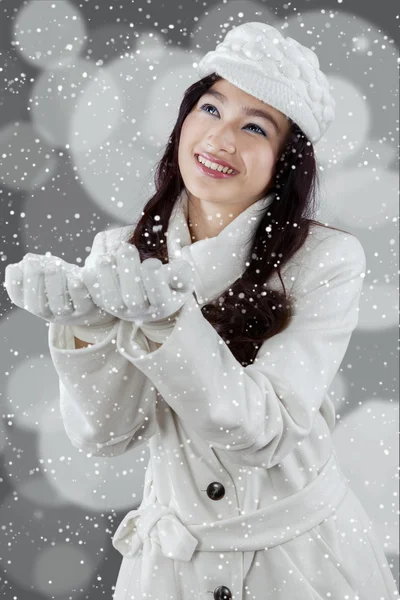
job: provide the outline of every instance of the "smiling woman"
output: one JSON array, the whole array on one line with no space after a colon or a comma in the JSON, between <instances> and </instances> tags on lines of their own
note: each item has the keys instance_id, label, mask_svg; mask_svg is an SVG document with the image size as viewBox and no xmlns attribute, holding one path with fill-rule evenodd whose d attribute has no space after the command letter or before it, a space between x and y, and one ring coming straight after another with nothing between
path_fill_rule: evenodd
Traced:
<instances>
[{"instance_id":1,"label":"smiling woman","mask_svg":"<svg viewBox=\"0 0 400 600\"><path fill-rule=\"evenodd\" d=\"M315 598L381 600L399 598L389 567L369 518L341 472L331 435L336 423L335 409L328 391L341 364L357 323L366 262L363 246L355 236L313 220L317 174L314 147L333 121L335 103L315 53L267 24L254 22L231 29L216 50L206 54L197 66L200 79L186 90L168 144L156 170L156 192L144 207L138 224L97 233L88 263L93 262L99 248L116 256L120 268L99 280L92 297L106 296L114 286L118 293L110 308L141 291L143 282L154 299L160 289L164 308L173 296L164 276L180 259L195 273L182 304L150 324L122 318L103 340L86 349L58 348L59 332L53 322L49 329L51 355L60 377L60 404L66 431L74 445L97 456L116 456L149 442L150 455L141 506L128 511L113 535L113 545L123 557L113 600L200 598L212 600L299 600ZM141 258L134 272L118 261L124 240L135 246ZM168 267L153 269L153 279L141 273L146 258L158 259ZM235 174L217 173L218 164L235 169Z\"/></svg>"},{"instance_id":2,"label":"smiling woman","mask_svg":"<svg viewBox=\"0 0 400 600\"><path fill-rule=\"evenodd\" d=\"M252 96L216 73L212 73L190 87L185 93L176 123L156 173L156 193L143 209L144 214L128 241L138 248L142 260L154 256L167 263L169 259L164 235L174 207L181 202L183 190L186 197L186 219L192 243L216 238L245 211L253 207L259 214L258 226L248 244L246 265L242 274L218 297L202 306L203 315L216 330L243 366L253 362L263 341L285 329L289 324L293 309L280 273L304 244L314 227L326 228L323 224L311 218L314 207L318 173L312 145L296 123L277 108ZM235 175L224 175L208 168L214 161L235 168ZM283 290L268 284L277 276L281 279ZM198 162L198 155L210 160L203 165ZM280 261L270 260L273 256L280 256ZM215 98L215 106L206 100ZM267 115L275 120L277 129ZM161 223L163 228L154 228Z\"/></svg>"}]
</instances>

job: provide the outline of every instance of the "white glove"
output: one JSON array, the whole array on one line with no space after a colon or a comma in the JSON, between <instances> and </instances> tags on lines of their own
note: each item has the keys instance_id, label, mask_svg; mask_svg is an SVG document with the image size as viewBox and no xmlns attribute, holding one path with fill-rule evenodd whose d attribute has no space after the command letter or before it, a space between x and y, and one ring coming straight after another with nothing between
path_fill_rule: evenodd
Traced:
<instances>
[{"instance_id":1,"label":"white glove","mask_svg":"<svg viewBox=\"0 0 400 600\"><path fill-rule=\"evenodd\" d=\"M106 252L96 257L93 263L82 268L82 276L93 301L98 307L122 320L133 321L140 325L147 322L154 322L166 318L175 313L184 305L194 286L194 270L188 261L180 259L164 265L159 259L151 258L145 259L141 264L139 252L135 246L123 241L115 252Z\"/></svg>"},{"instance_id":2,"label":"white glove","mask_svg":"<svg viewBox=\"0 0 400 600\"><path fill-rule=\"evenodd\" d=\"M103 311L92 301L82 278L82 268L68 263L55 256L47 256L27 253L19 263L6 265L4 285L10 298L14 304L51 323L64 324L76 326L87 326L96 327L103 330L116 321L115 317Z\"/></svg>"}]
</instances>

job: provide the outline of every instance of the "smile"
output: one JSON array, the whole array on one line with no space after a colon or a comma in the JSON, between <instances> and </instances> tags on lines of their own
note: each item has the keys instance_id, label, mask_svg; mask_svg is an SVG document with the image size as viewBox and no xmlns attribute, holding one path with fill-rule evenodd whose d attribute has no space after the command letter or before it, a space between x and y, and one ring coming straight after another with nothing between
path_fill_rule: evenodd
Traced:
<instances>
[{"instance_id":1,"label":"smile","mask_svg":"<svg viewBox=\"0 0 400 600\"><path fill-rule=\"evenodd\" d=\"M216 170L208 167L204 164L200 163L198 159L199 154L195 154L195 159L198 169L203 173L211 177L216 178L229 178L233 177L239 173L231 173L231 174ZM207 161L209 165L210 163L209 162Z\"/></svg>"}]
</instances>

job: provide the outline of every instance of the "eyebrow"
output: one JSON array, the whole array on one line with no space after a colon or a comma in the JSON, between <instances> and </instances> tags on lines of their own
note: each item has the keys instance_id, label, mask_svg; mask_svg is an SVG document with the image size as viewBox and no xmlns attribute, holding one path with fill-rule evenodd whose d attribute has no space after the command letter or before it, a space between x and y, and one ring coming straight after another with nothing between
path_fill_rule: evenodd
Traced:
<instances>
[{"instance_id":1,"label":"eyebrow","mask_svg":"<svg viewBox=\"0 0 400 600\"><path fill-rule=\"evenodd\" d=\"M273 124L277 133L280 134L281 132L280 128L277 122L273 116L263 110L246 106L241 106L242 113L247 116L251 116L260 117L269 121ZM202 95L212 95L218 99L224 104L226 99L225 95L218 91L213 89L210 89Z\"/></svg>"}]
</instances>

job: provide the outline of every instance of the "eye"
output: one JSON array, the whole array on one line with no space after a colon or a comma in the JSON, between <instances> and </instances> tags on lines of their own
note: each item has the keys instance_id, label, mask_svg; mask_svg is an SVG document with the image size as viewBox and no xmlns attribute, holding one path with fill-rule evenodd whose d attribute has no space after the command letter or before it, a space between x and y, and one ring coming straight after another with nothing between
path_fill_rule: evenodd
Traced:
<instances>
[{"instance_id":1,"label":"eye","mask_svg":"<svg viewBox=\"0 0 400 600\"><path fill-rule=\"evenodd\" d=\"M249 124L245 127L255 127L264 137L268 137L263 129L262 129L257 125L253 124ZM205 112L208 112L207 109L209 107L212 109L217 110L216 107L210 104L204 104L199 108ZM208 113L211 114L213 113Z\"/></svg>"}]
</instances>

